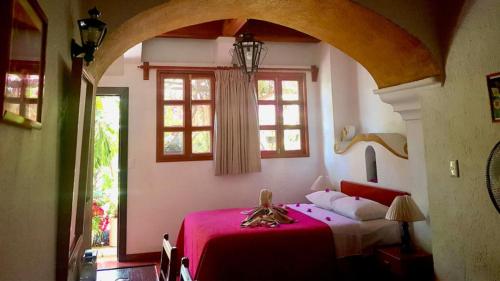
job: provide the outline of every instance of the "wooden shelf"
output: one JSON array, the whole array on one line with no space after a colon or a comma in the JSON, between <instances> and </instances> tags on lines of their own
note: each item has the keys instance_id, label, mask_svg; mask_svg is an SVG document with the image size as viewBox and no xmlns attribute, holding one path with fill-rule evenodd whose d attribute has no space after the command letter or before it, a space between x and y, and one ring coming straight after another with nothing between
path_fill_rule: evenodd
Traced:
<instances>
[{"instance_id":1,"label":"wooden shelf","mask_svg":"<svg viewBox=\"0 0 500 281\"><path fill-rule=\"evenodd\" d=\"M378 143L384 147L389 151L398 157L405 159L408 159L407 140L405 136L400 134L394 133L370 133L368 134L359 134L355 136L352 140L340 142L335 144L334 151L338 154L342 154L349 150L353 146L357 143L362 141L369 142L374 142Z\"/></svg>"}]
</instances>

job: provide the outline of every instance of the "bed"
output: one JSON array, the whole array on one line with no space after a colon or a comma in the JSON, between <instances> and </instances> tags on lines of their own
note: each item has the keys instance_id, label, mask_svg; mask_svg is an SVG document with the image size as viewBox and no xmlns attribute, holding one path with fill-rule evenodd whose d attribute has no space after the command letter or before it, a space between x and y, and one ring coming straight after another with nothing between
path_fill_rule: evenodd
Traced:
<instances>
[{"instance_id":1,"label":"bed","mask_svg":"<svg viewBox=\"0 0 500 281\"><path fill-rule=\"evenodd\" d=\"M195 280L207 281L214 280L220 281L227 280L336 280L337 268L337 261L342 258L369 254L375 246L397 243L399 239L398 223L382 219L363 222L353 220L309 204L287 204L289 215L297 221L292 224L283 224L276 228L257 227L253 228L240 228L240 222L246 216L240 212L249 209L226 209L196 212L187 215L182 224L177 241L180 256L187 256L190 261L189 269ZM341 181L341 191L350 196L359 196L389 206L395 197L408 193L345 181Z\"/></svg>"}]
</instances>

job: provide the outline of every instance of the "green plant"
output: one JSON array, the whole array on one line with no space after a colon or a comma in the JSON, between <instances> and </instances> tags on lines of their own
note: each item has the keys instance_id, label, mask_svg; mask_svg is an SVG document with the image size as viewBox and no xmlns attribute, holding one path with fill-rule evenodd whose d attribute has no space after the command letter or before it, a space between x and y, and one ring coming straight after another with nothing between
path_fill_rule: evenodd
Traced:
<instances>
[{"instance_id":1,"label":"green plant","mask_svg":"<svg viewBox=\"0 0 500 281\"><path fill-rule=\"evenodd\" d=\"M94 161L93 166L94 170L93 193L93 213L92 222L93 244L100 245L103 240L103 234L106 230L110 217L117 217L117 200L118 178L117 160L118 154L118 135L117 120L110 120L110 115L105 115L105 105L102 98L98 96L96 100L95 125L94 146ZM110 102L117 102L113 104L106 103L106 106L110 105L118 107L118 99L114 100L110 100L106 97Z\"/></svg>"}]
</instances>

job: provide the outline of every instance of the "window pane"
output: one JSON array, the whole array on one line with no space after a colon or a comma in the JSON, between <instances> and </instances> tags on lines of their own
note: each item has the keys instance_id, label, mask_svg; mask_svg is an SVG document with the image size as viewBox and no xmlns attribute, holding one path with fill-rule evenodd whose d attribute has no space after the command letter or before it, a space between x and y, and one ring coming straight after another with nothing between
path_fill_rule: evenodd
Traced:
<instances>
[{"instance_id":1,"label":"window pane","mask_svg":"<svg viewBox=\"0 0 500 281\"><path fill-rule=\"evenodd\" d=\"M275 106L273 105L259 105L259 124L262 125L275 125L276 123L276 117Z\"/></svg>"},{"instance_id":2,"label":"window pane","mask_svg":"<svg viewBox=\"0 0 500 281\"><path fill-rule=\"evenodd\" d=\"M276 131L274 130L260 130L260 150L263 151L275 151L276 149Z\"/></svg>"},{"instance_id":3,"label":"window pane","mask_svg":"<svg viewBox=\"0 0 500 281\"><path fill-rule=\"evenodd\" d=\"M210 100L211 98L211 90L210 79L195 79L191 80L191 94L192 100Z\"/></svg>"},{"instance_id":4,"label":"window pane","mask_svg":"<svg viewBox=\"0 0 500 281\"><path fill-rule=\"evenodd\" d=\"M211 151L211 140L210 131L196 131L192 132L192 152L195 153L210 153Z\"/></svg>"},{"instance_id":5,"label":"window pane","mask_svg":"<svg viewBox=\"0 0 500 281\"><path fill-rule=\"evenodd\" d=\"M282 100L293 101L299 100L299 94L298 81L282 81Z\"/></svg>"},{"instance_id":6,"label":"window pane","mask_svg":"<svg viewBox=\"0 0 500 281\"><path fill-rule=\"evenodd\" d=\"M167 127L182 127L184 124L184 109L182 105L168 105L164 106L164 126Z\"/></svg>"},{"instance_id":7,"label":"window pane","mask_svg":"<svg viewBox=\"0 0 500 281\"><path fill-rule=\"evenodd\" d=\"M6 89L5 96L8 97L13 97L17 98L21 97L22 82L22 78L21 75L13 74L7 74Z\"/></svg>"},{"instance_id":8,"label":"window pane","mask_svg":"<svg viewBox=\"0 0 500 281\"><path fill-rule=\"evenodd\" d=\"M284 105L283 108L283 121L284 125L299 125L300 123L300 110L299 105Z\"/></svg>"},{"instance_id":9,"label":"window pane","mask_svg":"<svg viewBox=\"0 0 500 281\"><path fill-rule=\"evenodd\" d=\"M300 150L301 148L300 129L286 129L288 130L284 130L284 149L289 151L290 150Z\"/></svg>"},{"instance_id":10,"label":"window pane","mask_svg":"<svg viewBox=\"0 0 500 281\"><path fill-rule=\"evenodd\" d=\"M175 79L171 78L167 78L169 79L164 79L164 100L183 100L184 98L184 81L185 80L177 78Z\"/></svg>"},{"instance_id":11,"label":"window pane","mask_svg":"<svg viewBox=\"0 0 500 281\"><path fill-rule=\"evenodd\" d=\"M11 103L5 102L4 105L4 110L11 112L11 113L20 114L20 105L18 104Z\"/></svg>"},{"instance_id":12,"label":"window pane","mask_svg":"<svg viewBox=\"0 0 500 281\"><path fill-rule=\"evenodd\" d=\"M25 96L28 98L38 98L38 88L39 82L38 75L27 75L26 78L27 86Z\"/></svg>"},{"instance_id":13,"label":"window pane","mask_svg":"<svg viewBox=\"0 0 500 281\"><path fill-rule=\"evenodd\" d=\"M211 106L209 105L193 105L192 108L192 126L197 126L195 127L204 126L210 126L211 124Z\"/></svg>"},{"instance_id":14,"label":"window pane","mask_svg":"<svg viewBox=\"0 0 500 281\"><path fill-rule=\"evenodd\" d=\"M38 104L27 104L26 107L26 111L25 115L28 119L37 121L37 116Z\"/></svg>"},{"instance_id":15,"label":"window pane","mask_svg":"<svg viewBox=\"0 0 500 281\"><path fill-rule=\"evenodd\" d=\"M275 98L275 88L274 81L272 80L258 80L258 99L261 100L274 100Z\"/></svg>"},{"instance_id":16,"label":"window pane","mask_svg":"<svg viewBox=\"0 0 500 281\"><path fill-rule=\"evenodd\" d=\"M177 154L183 154L184 152L184 139L183 132L165 132L164 135L164 154L176 155Z\"/></svg>"}]
</instances>

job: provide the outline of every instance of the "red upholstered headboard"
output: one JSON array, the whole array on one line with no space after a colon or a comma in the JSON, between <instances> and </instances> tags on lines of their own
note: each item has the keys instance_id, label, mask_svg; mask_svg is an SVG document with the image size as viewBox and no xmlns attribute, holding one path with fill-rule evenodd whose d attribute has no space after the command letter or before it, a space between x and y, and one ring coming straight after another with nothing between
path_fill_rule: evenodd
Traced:
<instances>
[{"instance_id":1,"label":"red upholstered headboard","mask_svg":"<svg viewBox=\"0 0 500 281\"><path fill-rule=\"evenodd\" d=\"M396 196L405 195L410 195L409 193L401 191L394 190L383 188L376 186L372 186L364 184L347 181L341 181L340 188L342 192L350 196L357 196L372 200L380 203L389 207Z\"/></svg>"}]
</instances>

